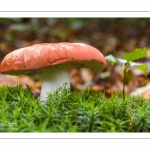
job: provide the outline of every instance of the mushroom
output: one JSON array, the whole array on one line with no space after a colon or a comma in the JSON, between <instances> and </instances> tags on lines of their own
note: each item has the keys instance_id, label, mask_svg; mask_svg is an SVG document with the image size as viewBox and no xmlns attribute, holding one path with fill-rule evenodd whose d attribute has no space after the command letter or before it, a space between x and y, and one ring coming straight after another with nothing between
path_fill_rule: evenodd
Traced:
<instances>
[{"instance_id":1,"label":"mushroom","mask_svg":"<svg viewBox=\"0 0 150 150\"><path fill-rule=\"evenodd\" d=\"M97 49L87 44L79 43L75 43L64 42L60 43L44 43L33 45L31 46L18 49L11 52L5 56L0 65L0 73L10 74L15 75L27 74L30 71L40 69L41 71L42 82L40 98L43 101L45 101L48 93L52 93L60 86L66 85L66 89L70 87L70 65L73 65L83 67L87 67L95 70L100 71L104 69L106 65L106 61L104 57L101 52Z\"/></svg>"}]
</instances>

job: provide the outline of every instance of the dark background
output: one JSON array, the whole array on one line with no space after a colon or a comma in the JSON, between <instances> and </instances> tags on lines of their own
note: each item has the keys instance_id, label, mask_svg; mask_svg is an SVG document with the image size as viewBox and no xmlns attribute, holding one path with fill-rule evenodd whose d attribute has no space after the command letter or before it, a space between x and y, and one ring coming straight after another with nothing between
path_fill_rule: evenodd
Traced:
<instances>
[{"instance_id":1,"label":"dark background","mask_svg":"<svg viewBox=\"0 0 150 150\"><path fill-rule=\"evenodd\" d=\"M0 62L6 54L16 49L28 46L39 43L44 43L48 42L52 43L59 42L79 42L86 43L95 47L101 51L104 56L111 54L121 59L125 53L132 52L136 48L140 48L146 47L149 53L150 39L150 18L0 18ZM109 94L115 91L120 91L122 87L123 74L121 74L122 70L116 66L112 67L108 64L107 68L102 72L111 74L105 78L98 77L100 78L96 81L93 81L95 85L99 87L97 91L104 91ZM142 75L138 75L132 72L129 72L130 78L125 91L130 92L136 89L137 87L146 85L149 81L149 74L147 79ZM88 82L81 78L81 69L76 69L71 72L71 78L78 78L75 83L74 88L78 88L77 84L80 83L80 85L84 85ZM88 72L87 76L95 74L95 72ZM142 61L149 61L149 57Z\"/></svg>"},{"instance_id":2,"label":"dark background","mask_svg":"<svg viewBox=\"0 0 150 150\"><path fill-rule=\"evenodd\" d=\"M133 51L134 48L148 46L150 45L150 19L148 18L0 18L0 52L5 54L8 52L21 47L27 46L38 43L51 42L65 42L63 41L72 42L82 42L87 43L101 50L104 55L112 54L117 55L118 51L123 52Z\"/></svg>"}]
</instances>

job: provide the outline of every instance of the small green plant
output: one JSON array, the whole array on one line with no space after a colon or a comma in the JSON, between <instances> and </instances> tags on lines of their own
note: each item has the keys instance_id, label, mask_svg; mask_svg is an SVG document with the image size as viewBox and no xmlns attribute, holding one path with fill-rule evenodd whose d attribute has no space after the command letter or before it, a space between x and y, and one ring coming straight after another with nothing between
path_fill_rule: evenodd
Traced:
<instances>
[{"instance_id":1,"label":"small green plant","mask_svg":"<svg viewBox=\"0 0 150 150\"><path fill-rule=\"evenodd\" d=\"M123 66L124 70L123 68L124 77L123 84L123 89L122 91L124 99L125 99L125 82L126 84L127 75L128 71L132 68L131 67L135 66L136 67L140 70L147 76L147 72L148 66L146 64L134 62L133 61L137 60L146 56L147 56L147 49L145 48L139 48L135 49L132 53L128 53L124 55L124 59L120 59L113 56L114 55L109 55L105 57L106 60L110 62L111 62L112 66L113 65L116 63L117 63Z\"/></svg>"}]
</instances>

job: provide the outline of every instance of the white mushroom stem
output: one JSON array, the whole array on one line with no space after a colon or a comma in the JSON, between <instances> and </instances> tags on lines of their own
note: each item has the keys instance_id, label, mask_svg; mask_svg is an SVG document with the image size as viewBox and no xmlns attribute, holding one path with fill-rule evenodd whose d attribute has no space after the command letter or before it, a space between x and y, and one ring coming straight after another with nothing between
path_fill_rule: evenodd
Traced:
<instances>
[{"instance_id":1,"label":"white mushroom stem","mask_svg":"<svg viewBox=\"0 0 150 150\"><path fill-rule=\"evenodd\" d=\"M41 101L46 101L47 99L48 94L53 93L57 90L57 88L61 87L65 85L66 88L70 88L70 64L66 64L68 63L54 66L52 66L44 68L41 70L42 82L41 92L40 97Z\"/></svg>"}]
</instances>

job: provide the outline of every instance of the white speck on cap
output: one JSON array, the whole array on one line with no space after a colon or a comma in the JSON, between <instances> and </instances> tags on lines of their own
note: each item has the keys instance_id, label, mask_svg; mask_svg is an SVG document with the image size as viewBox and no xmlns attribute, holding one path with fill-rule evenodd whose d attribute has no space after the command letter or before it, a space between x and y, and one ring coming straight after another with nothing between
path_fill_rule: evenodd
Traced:
<instances>
[{"instance_id":1,"label":"white speck on cap","mask_svg":"<svg viewBox=\"0 0 150 150\"><path fill-rule=\"evenodd\" d=\"M51 45L47 45L47 48L51 50L55 50L56 48L55 47Z\"/></svg>"},{"instance_id":2,"label":"white speck on cap","mask_svg":"<svg viewBox=\"0 0 150 150\"><path fill-rule=\"evenodd\" d=\"M73 47L72 46L68 46L68 45L62 43L60 49L62 49L62 47L63 47L69 50L73 49Z\"/></svg>"},{"instance_id":3,"label":"white speck on cap","mask_svg":"<svg viewBox=\"0 0 150 150\"><path fill-rule=\"evenodd\" d=\"M13 52L13 55L18 57L19 55L20 57L21 49L25 49L23 48L16 50Z\"/></svg>"},{"instance_id":4,"label":"white speck on cap","mask_svg":"<svg viewBox=\"0 0 150 150\"><path fill-rule=\"evenodd\" d=\"M100 52L99 54L103 57L103 56Z\"/></svg>"},{"instance_id":5,"label":"white speck on cap","mask_svg":"<svg viewBox=\"0 0 150 150\"><path fill-rule=\"evenodd\" d=\"M85 47L85 44L81 43L72 43L78 45Z\"/></svg>"},{"instance_id":6,"label":"white speck on cap","mask_svg":"<svg viewBox=\"0 0 150 150\"><path fill-rule=\"evenodd\" d=\"M17 62L16 60L14 64L22 64L22 62L18 60Z\"/></svg>"}]
</instances>

